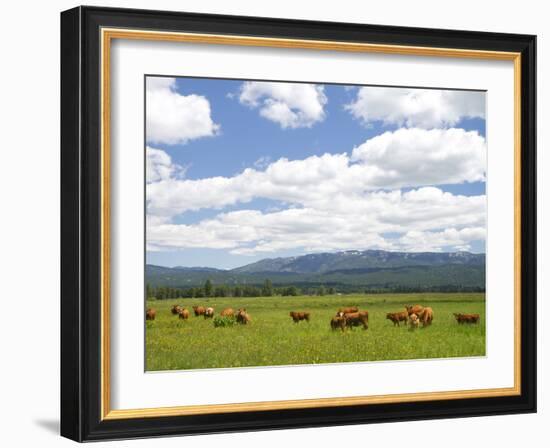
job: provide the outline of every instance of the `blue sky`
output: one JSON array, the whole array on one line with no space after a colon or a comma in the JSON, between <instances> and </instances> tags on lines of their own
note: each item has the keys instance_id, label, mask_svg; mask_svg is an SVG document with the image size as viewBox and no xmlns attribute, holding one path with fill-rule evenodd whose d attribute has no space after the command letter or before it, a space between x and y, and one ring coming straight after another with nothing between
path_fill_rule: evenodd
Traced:
<instances>
[{"instance_id":1,"label":"blue sky","mask_svg":"<svg viewBox=\"0 0 550 448\"><path fill-rule=\"evenodd\" d=\"M377 248L389 250L484 251L485 193L485 94L481 92L440 91L371 87L251 82L236 80L148 77L147 82L147 262L160 265L205 266L231 268L266 258L304 254L311 252ZM415 211L427 206L425 220L421 216L409 223L400 214L409 207ZM390 196L387 211L379 194ZM434 196L433 206L422 198ZM349 209L342 203L349 200Z\"/></svg>"}]
</instances>

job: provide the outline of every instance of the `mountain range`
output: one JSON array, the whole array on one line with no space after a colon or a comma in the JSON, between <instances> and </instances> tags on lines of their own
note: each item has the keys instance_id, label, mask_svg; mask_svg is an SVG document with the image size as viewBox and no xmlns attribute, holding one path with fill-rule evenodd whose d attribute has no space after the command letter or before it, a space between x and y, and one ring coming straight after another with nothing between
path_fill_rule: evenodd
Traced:
<instances>
[{"instance_id":1,"label":"mountain range","mask_svg":"<svg viewBox=\"0 0 550 448\"><path fill-rule=\"evenodd\" d=\"M225 270L207 267L166 267L147 264L145 269L146 281L153 286L188 287L202 285L208 278L215 284L235 285L240 284L261 284L267 277L276 285L314 286L323 284L342 287L346 290L362 288L447 288L460 287L485 289L485 254L477 254L466 252L398 252L378 250L352 250L332 253L320 253L291 257L268 258L230 270Z\"/></svg>"}]
</instances>

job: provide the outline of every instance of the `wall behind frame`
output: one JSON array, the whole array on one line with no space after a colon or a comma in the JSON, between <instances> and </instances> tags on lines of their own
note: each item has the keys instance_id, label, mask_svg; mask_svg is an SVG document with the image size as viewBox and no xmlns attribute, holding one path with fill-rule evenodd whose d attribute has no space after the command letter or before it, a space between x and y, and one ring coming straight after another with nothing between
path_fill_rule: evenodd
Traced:
<instances>
[{"instance_id":1,"label":"wall behind frame","mask_svg":"<svg viewBox=\"0 0 550 448\"><path fill-rule=\"evenodd\" d=\"M59 392L59 39L59 11L77 6L79 2L59 0L50 2L29 1L4 5L3 15L7 18L1 28L3 64L0 72L2 140L0 185L2 193L0 228L3 309L5 314L0 330L3 363L0 375L3 385L0 418L6 423L0 436L5 446L36 443L43 447L68 446L73 443L58 436ZM550 422L550 393L544 380L548 373L548 355L542 359L542 346L550 347L550 332L542 327L542 318L547 308L541 299L550 293L550 267L544 265L550 255L550 237L542 231L549 221L550 203L545 196L550 189L550 176L542 174L550 168L550 158L543 151L546 134L542 125L550 120L550 99L544 82L550 61L547 42L550 31L544 1L500 2L497 10L494 2L464 0L458 4L429 0L413 2L402 0L382 3L345 0L334 2L280 0L271 2L248 0L213 0L101 1L85 1L89 5L176 10L198 12L410 26L538 34L538 102L539 288L539 414L532 415L429 421L194 437L185 439L171 438L93 445L99 446L154 446L158 448L176 446L207 447L219 444L227 447L296 446L307 444L321 446L338 446L344 443L389 447L418 443L425 447L500 446L519 446L545 439L544 423ZM468 435L468 443L461 436Z\"/></svg>"}]
</instances>

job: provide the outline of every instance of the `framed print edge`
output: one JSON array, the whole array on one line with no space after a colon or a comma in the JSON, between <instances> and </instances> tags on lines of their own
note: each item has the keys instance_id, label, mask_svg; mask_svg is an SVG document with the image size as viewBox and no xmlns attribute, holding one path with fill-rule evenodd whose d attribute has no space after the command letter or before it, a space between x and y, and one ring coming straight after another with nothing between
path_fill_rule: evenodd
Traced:
<instances>
[{"instance_id":1,"label":"framed print edge","mask_svg":"<svg viewBox=\"0 0 550 448\"><path fill-rule=\"evenodd\" d=\"M61 30L61 199L62 358L61 363L61 434L77 441L149 436L285 428L527 412L536 411L536 256L535 127L535 37L531 36L298 21L147 11L79 7L62 13ZM110 180L110 81L110 41L115 38L187 41L223 45L227 44L391 53L514 60L515 166L515 293L515 340L514 387L482 390L264 402L119 410L110 410L110 328L109 324L110 290Z\"/></svg>"}]
</instances>

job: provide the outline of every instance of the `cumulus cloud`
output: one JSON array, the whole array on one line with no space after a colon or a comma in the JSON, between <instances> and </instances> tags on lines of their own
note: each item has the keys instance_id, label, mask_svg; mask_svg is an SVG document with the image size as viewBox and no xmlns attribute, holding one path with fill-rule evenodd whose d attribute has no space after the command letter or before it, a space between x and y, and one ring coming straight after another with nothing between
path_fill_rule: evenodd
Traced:
<instances>
[{"instance_id":1,"label":"cumulus cloud","mask_svg":"<svg viewBox=\"0 0 550 448\"><path fill-rule=\"evenodd\" d=\"M212 121L210 103L206 97L194 94L188 95L182 95L177 92L175 78L148 77L146 88L147 111L146 116L146 132L147 142L154 144L183 144L191 140L216 135L219 131L220 126Z\"/></svg>"},{"instance_id":2,"label":"cumulus cloud","mask_svg":"<svg viewBox=\"0 0 550 448\"><path fill-rule=\"evenodd\" d=\"M484 139L475 132L467 132L460 129L438 130L404 129L372 138L353 150L351 157L346 153L314 156L299 160L280 159L270 164L264 169L248 168L233 177L214 177L196 180L176 179L168 178L151 184L147 190L148 212L160 216L178 215L186 211L197 210L204 208L218 208L248 202L256 198L265 198L299 206L316 208L327 201L333 202L333 207L339 207L343 198L352 198L366 191L407 187L481 181L485 180L485 167L486 149Z\"/></svg>"},{"instance_id":3,"label":"cumulus cloud","mask_svg":"<svg viewBox=\"0 0 550 448\"><path fill-rule=\"evenodd\" d=\"M470 242L485 240L486 234L486 227L466 227L461 229L449 228L439 231L425 231L411 230L397 240L398 246L405 250L417 252L429 251L430 252L443 250L442 248L450 247L457 251L466 251L471 249Z\"/></svg>"},{"instance_id":4,"label":"cumulus cloud","mask_svg":"<svg viewBox=\"0 0 550 448\"><path fill-rule=\"evenodd\" d=\"M486 195L466 196L443 191L437 185L485 181L486 148L484 139L476 132L467 132L461 129L439 129L429 130L412 128L388 132L365 141L349 153L317 155L298 160L281 159L274 161L264 158L258 160L254 168L248 168L232 177L214 177L199 179L187 179L177 175L177 168L165 151L149 147L147 155L148 172L147 199L147 250L168 250L190 248L206 248L227 250L234 254L264 255L271 256L280 251L297 250L308 252L369 248L417 251L468 250L473 242L485 240ZM218 210L213 217L190 224L178 224L173 218L184 213L201 209ZM248 203L256 199L269 199L277 205L264 210L246 209ZM227 207L242 208L227 212Z\"/></svg>"},{"instance_id":5,"label":"cumulus cloud","mask_svg":"<svg viewBox=\"0 0 550 448\"><path fill-rule=\"evenodd\" d=\"M411 185L473 182L485 180L486 162L486 148L485 139L476 132L467 132L462 129L439 129L427 130L414 128L410 129L401 129L394 132L387 132L371 139L353 150L352 160L361 161L364 165L376 167L377 171L373 176L373 182L380 185L394 186Z\"/></svg>"},{"instance_id":6,"label":"cumulus cloud","mask_svg":"<svg viewBox=\"0 0 550 448\"><path fill-rule=\"evenodd\" d=\"M280 250L299 249L310 252L364 248L375 248L389 250L420 250L439 251L447 247L462 249L472 241L485 239L485 197L453 195L433 187L425 187L404 193L400 191L385 192L381 191L339 198L337 208L330 199L316 207L291 208L275 212L264 212L257 210L241 210L224 213L191 225L164 223L148 228L147 239L151 250L174 249L201 247L217 249L229 249L232 253L249 255L275 253ZM384 237L389 232L400 235L399 237Z\"/></svg>"},{"instance_id":7,"label":"cumulus cloud","mask_svg":"<svg viewBox=\"0 0 550 448\"><path fill-rule=\"evenodd\" d=\"M375 122L380 121L387 125L427 128L437 128L454 126L463 118L485 118L485 92L420 89L369 87L360 87L357 92L356 99L345 107L354 117L366 125Z\"/></svg>"},{"instance_id":8,"label":"cumulus cloud","mask_svg":"<svg viewBox=\"0 0 550 448\"><path fill-rule=\"evenodd\" d=\"M327 102L323 86L304 84L265 82L244 82L239 92L239 101L250 108L258 109L261 116L280 125L282 129L310 127L316 123L324 120L325 116L324 106Z\"/></svg>"},{"instance_id":9,"label":"cumulus cloud","mask_svg":"<svg viewBox=\"0 0 550 448\"><path fill-rule=\"evenodd\" d=\"M173 163L171 158L165 151L147 146L146 149L146 182L149 183L162 181L180 177L185 172L184 168L179 165Z\"/></svg>"}]
</instances>

